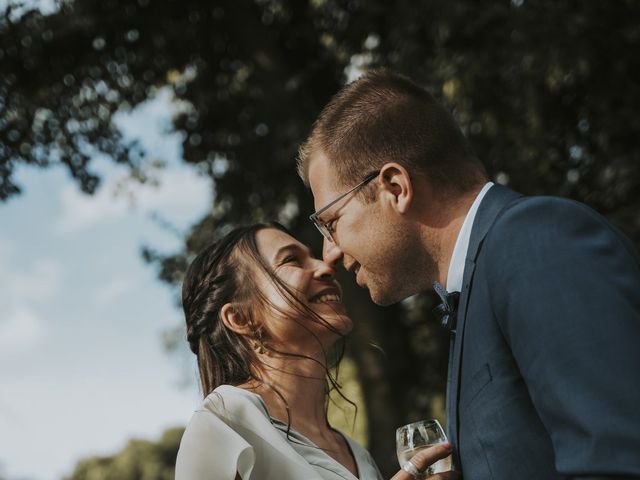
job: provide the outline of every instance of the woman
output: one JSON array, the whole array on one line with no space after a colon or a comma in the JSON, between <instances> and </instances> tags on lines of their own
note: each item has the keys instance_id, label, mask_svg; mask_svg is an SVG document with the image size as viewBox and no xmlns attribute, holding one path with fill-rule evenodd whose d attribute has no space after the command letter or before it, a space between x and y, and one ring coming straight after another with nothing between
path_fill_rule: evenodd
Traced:
<instances>
[{"instance_id":1,"label":"woman","mask_svg":"<svg viewBox=\"0 0 640 480\"><path fill-rule=\"evenodd\" d=\"M343 309L340 289L331 266L313 257L308 249L278 224L259 224L236 229L198 255L189 268L183 284L182 297L190 346L197 357L204 402L193 416L182 439L176 465L176 480L268 480L345 479L378 480L382 477L369 453L354 441L331 427L327 420L328 385L336 386L327 361L327 352L352 329L352 322ZM411 460L420 470L451 452L447 447L439 446L422 452ZM409 480L413 477L402 469L393 480Z\"/></svg>"}]
</instances>

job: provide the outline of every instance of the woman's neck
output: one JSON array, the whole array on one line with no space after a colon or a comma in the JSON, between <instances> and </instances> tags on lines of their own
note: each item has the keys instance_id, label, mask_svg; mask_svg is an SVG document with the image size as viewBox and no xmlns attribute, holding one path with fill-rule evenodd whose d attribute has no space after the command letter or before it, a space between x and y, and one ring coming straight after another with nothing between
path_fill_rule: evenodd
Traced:
<instances>
[{"instance_id":1,"label":"woman's neck","mask_svg":"<svg viewBox=\"0 0 640 480\"><path fill-rule=\"evenodd\" d=\"M298 359L294 361L286 357L279 362L272 358L265 362L260 374L261 382L252 381L240 386L260 395L265 403L270 416L288 425L306 437L358 477L357 464L343 436L331 428L327 419L326 407L327 397L326 368L323 363L308 359Z\"/></svg>"},{"instance_id":2,"label":"woman's neck","mask_svg":"<svg viewBox=\"0 0 640 480\"><path fill-rule=\"evenodd\" d=\"M316 360L306 359L278 358L270 357L265 360L259 376L263 382L251 382L243 386L259 394L267 406L270 416L286 424L307 436L311 433L317 434L331 431L327 421L326 409L327 395L326 369L323 363Z\"/></svg>"}]
</instances>

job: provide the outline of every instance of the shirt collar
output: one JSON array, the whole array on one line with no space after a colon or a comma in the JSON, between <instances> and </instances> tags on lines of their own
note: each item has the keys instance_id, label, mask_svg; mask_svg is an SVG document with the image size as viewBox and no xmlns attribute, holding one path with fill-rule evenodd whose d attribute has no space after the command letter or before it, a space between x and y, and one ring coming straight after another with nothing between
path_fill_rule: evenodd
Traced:
<instances>
[{"instance_id":1,"label":"shirt collar","mask_svg":"<svg viewBox=\"0 0 640 480\"><path fill-rule=\"evenodd\" d=\"M465 262L467 254L473 224L479 206L483 198L489 189L494 185L493 182L487 182L483 187L479 193L468 211L457 238L450 262L447 278L446 290L449 292L461 291L463 279Z\"/></svg>"}]
</instances>

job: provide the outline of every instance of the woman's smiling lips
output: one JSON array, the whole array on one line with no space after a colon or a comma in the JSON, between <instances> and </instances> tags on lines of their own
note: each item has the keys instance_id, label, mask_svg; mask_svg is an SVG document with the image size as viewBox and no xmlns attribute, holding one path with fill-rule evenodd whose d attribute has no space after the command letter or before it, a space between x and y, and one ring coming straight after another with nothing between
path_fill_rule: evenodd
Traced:
<instances>
[{"instance_id":1,"label":"woman's smiling lips","mask_svg":"<svg viewBox=\"0 0 640 480\"><path fill-rule=\"evenodd\" d=\"M309 303L324 303L335 302L339 303L341 300L340 290L334 287L330 287L332 288L325 289L316 294L309 299Z\"/></svg>"}]
</instances>

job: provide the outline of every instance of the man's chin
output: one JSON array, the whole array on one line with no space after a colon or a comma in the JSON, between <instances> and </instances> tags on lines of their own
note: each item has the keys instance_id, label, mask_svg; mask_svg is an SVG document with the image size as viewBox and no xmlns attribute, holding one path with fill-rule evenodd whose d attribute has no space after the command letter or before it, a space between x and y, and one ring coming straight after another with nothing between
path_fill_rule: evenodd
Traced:
<instances>
[{"instance_id":1,"label":"man's chin","mask_svg":"<svg viewBox=\"0 0 640 480\"><path fill-rule=\"evenodd\" d=\"M398 295L398 291L393 291L390 289L378 288L374 286L367 286L371 300L377 305L382 306L388 306L399 302L405 298Z\"/></svg>"}]
</instances>

